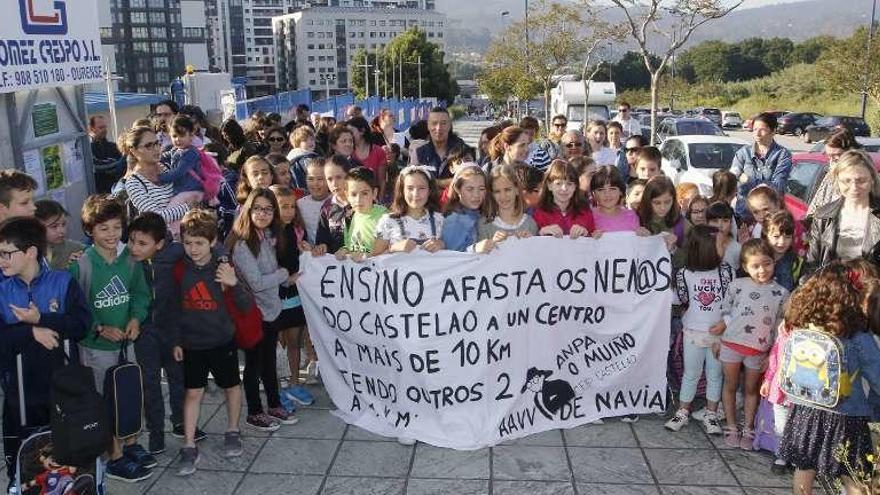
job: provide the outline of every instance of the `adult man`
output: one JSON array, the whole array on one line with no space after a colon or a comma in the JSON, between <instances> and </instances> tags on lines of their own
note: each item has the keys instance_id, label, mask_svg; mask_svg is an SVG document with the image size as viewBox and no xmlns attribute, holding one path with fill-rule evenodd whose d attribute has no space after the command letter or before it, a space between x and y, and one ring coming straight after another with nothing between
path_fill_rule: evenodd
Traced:
<instances>
[{"instance_id":1,"label":"adult man","mask_svg":"<svg viewBox=\"0 0 880 495\"><path fill-rule=\"evenodd\" d=\"M163 149L171 145L171 140L167 130L170 123L179 111L179 107L174 100L168 99L161 102L156 105L153 112L154 123L157 129L157 136L160 142L160 147Z\"/></svg>"},{"instance_id":2,"label":"adult man","mask_svg":"<svg viewBox=\"0 0 880 495\"><path fill-rule=\"evenodd\" d=\"M560 158L567 159L584 156L585 152L585 138L581 132L576 130L572 130L564 133L560 140Z\"/></svg>"},{"instance_id":3,"label":"adult man","mask_svg":"<svg viewBox=\"0 0 880 495\"><path fill-rule=\"evenodd\" d=\"M641 125L638 120L631 116L631 107L629 103L622 100L618 106L618 114L613 120L621 124L623 130L621 138L623 140L627 139L631 136L637 135L641 135Z\"/></svg>"},{"instance_id":4,"label":"adult man","mask_svg":"<svg viewBox=\"0 0 880 495\"><path fill-rule=\"evenodd\" d=\"M537 119L530 116L526 116L521 119L519 126L525 130L529 137L530 141L526 162L531 166L540 170L545 170L549 165L553 158L547 148L553 146L545 140L536 140L539 129L539 123Z\"/></svg>"},{"instance_id":5,"label":"adult man","mask_svg":"<svg viewBox=\"0 0 880 495\"><path fill-rule=\"evenodd\" d=\"M567 119L564 115L560 114L555 116L551 120L551 124L547 134L547 145L546 150L551 157L555 158L562 154L561 145L561 140L566 131L567 125Z\"/></svg>"},{"instance_id":6,"label":"adult man","mask_svg":"<svg viewBox=\"0 0 880 495\"><path fill-rule=\"evenodd\" d=\"M441 107L435 107L430 110L427 121L430 140L424 145L419 147L416 152L419 165L430 167L438 181L438 187L445 187L451 180L451 176L448 172L446 161L450 151L458 147L464 146L464 142L453 133L451 118L447 110Z\"/></svg>"},{"instance_id":7,"label":"adult man","mask_svg":"<svg viewBox=\"0 0 880 495\"><path fill-rule=\"evenodd\" d=\"M636 178L635 168L638 156L641 149L649 144L646 138L640 135L635 135L626 140L623 146L618 150L618 159L616 165L622 176L625 182Z\"/></svg>"},{"instance_id":8,"label":"adult man","mask_svg":"<svg viewBox=\"0 0 880 495\"><path fill-rule=\"evenodd\" d=\"M108 128L106 118L101 115L93 115L89 117L88 129L94 166L96 193L108 193L113 185L121 178L125 171L125 162L116 144L107 140Z\"/></svg>"}]
</instances>

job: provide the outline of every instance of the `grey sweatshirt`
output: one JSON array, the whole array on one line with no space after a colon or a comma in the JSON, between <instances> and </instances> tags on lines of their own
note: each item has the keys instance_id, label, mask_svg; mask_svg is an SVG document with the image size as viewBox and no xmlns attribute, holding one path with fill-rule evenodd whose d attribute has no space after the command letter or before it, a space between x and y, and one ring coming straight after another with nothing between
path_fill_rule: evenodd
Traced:
<instances>
[{"instance_id":1,"label":"grey sweatshirt","mask_svg":"<svg viewBox=\"0 0 880 495\"><path fill-rule=\"evenodd\" d=\"M282 305L279 293L279 287L287 281L289 275L287 270L279 267L273 239L268 235L261 241L258 258L254 256L244 241L239 241L236 245L233 252L233 262L239 275L254 294L257 304L263 315L263 321L270 322L276 320L281 313Z\"/></svg>"},{"instance_id":2,"label":"grey sweatshirt","mask_svg":"<svg viewBox=\"0 0 880 495\"><path fill-rule=\"evenodd\" d=\"M790 293L775 281L764 284L759 284L747 277L734 279L728 290L722 306L723 317L727 327L722 336L722 341L742 345L763 352L767 352L773 344L773 333L782 317L783 311L783 303Z\"/></svg>"}]
</instances>

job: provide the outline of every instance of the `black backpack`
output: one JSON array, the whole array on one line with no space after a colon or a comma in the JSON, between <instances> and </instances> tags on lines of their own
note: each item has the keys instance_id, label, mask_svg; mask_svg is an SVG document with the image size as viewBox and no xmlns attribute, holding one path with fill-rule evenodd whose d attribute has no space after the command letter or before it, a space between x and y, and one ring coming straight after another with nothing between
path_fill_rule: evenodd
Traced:
<instances>
[{"instance_id":1,"label":"black backpack","mask_svg":"<svg viewBox=\"0 0 880 495\"><path fill-rule=\"evenodd\" d=\"M87 465L91 463L107 449L111 438L106 402L96 389L93 370L89 367L74 363L58 368L52 375L50 394L50 421L55 458L61 465Z\"/></svg>"}]
</instances>

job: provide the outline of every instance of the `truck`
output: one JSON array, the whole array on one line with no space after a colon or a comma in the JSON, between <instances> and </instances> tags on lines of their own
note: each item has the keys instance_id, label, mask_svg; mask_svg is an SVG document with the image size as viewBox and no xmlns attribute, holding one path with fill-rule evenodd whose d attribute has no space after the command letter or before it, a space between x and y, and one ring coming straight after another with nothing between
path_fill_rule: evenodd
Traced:
<instances>
[{"instance_id":1,"label":"truck","mask_svg":"<svg viewBox=\"0 0 880 495\"><path fill-rule=\"evenodd\" d=\"M594 120L608 120L610 113L609 105L614 105L617 97L616 90L615 82L606 82L588 81L589 92L588 99L585 98L585 86L583 81L569 81L561 80L551 91L551 116L558 115L565 115L568 121L567 129L582 131L585 121Z\"/></svg>"}]
</instances>

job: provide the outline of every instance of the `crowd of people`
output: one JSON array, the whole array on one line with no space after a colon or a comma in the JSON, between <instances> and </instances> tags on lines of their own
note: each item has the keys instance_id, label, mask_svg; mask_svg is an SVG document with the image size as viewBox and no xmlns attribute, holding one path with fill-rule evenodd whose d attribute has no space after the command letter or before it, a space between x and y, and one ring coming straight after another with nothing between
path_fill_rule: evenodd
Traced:
<instances>
[{"instance_id":1,"label":"crowd of people","mask_svg":"<svg viewBox=\"0 0 880 495\"><path fill-rule=\"evenodd\" d=\"M487 255L508 239L541 235L573 240L617 231L662 238L676 269L668 371L677 406L664 427L677 433L694 418L730 447L754 450L760 401L771 402L777 446L773 472L795 468L796 493L811 493L815 475L852 484L847 467L864 462L873 449L868 427L878 410L866 394L880 388L880 352L871 332L880 333L880 281L876 267L880 242L880 182L871 159L845 130L828 139L825 150L832 164L810 206L811 222L808 230L783 208L784 185L791 167L791 154L773 140L776 119L768 113L755 118L753 143L739 151L729 169L714 173L712 197L700 196L696 184L675 184L660 171L661 155L628 119L629 104L620 103L620 121L587 123L584 133L568 130L565 116L555 116L544 138L534 117L488 126L473 149L456 136L449 113L439 106L404 132L395 129L394 115L385 109L369 120L354 106L344 123L297 108L297 117L283 126L280 115L257 113L241 125L231 118L216 129L196 106L179 108L170 100L121 135L117 146L106 140L106 123L95 117L90 122L99 193L88 198L79 213L85 244L67 238L68 211L52 200L33 201L34 179L18 171L0 171L0 306L6 326L0 357L4 391L4 450L11 475L20 429L15 402L14 355L23 354L28 419L45 425L49 420L47 385L52 371L65 364L59 348L65 339L77 343L80 361L92 367L98 391L123 346L143 368L147 448L135 436L115 440L107 452L107 476L132 483L148 478L165 448L162 373L167 378L172 433L185 440L176 462L179 476L194 474L199 460L199 411L209 373L225 394L228 423L222 456L242 456L239 412L244 388L246 427L269 432L296 422L295 408L315 401L303 383L318 383L317 362L296 288L301 253L358 261L388 253L451 250ZM787 396L783 389L786 339L804 327L834 339L840 349L839 380L848 380L837 403L821 406ZM234 318L258 309L262 319L262 340L244 351L244 373L240 377ZM286 350L290 376L280 380L276 352L279 342ZM845 439L850 447L843 458L833 452ZM691 415L699 394L705 397L705 408Z\"/></svg>"}]
</instances>

